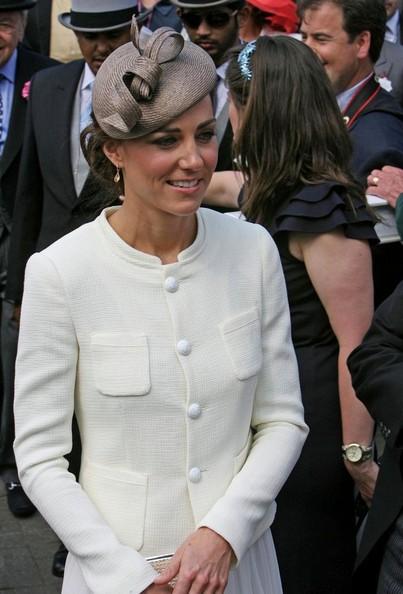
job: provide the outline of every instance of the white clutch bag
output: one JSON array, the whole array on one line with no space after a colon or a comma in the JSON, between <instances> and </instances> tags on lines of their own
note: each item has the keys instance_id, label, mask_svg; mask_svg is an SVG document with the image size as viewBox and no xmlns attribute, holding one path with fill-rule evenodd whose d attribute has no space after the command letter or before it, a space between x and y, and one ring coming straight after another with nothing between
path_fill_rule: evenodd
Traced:
<instances>
[{"instance_id":1,"label":"white clutch bag","mask_svg":"<svg viewBox=\"0 0 403 594\"><path fill-rule=\"evenodd\" d=\"M165 570L172 559L173 555L160 555L158 556L148 557L147 560L158 573L160 574ZM174 586L176 582L176 578L174 578L168 585Z\"/></svg>"}]
</instances>

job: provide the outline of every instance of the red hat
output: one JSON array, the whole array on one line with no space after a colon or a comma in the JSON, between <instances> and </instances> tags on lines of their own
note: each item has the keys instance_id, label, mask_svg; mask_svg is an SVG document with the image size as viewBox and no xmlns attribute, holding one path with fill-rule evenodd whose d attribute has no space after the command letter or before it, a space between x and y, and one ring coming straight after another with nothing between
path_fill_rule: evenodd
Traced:
<instances>
[{"instance_id":1,"label":"red hat","mask_svg":"<svg viewBox=\"0 0 403 594\"><path fill-rule=\"evenodd\" d=\"M274 30L289 33L293 33L297 32L299 20L297 14L297 8L296 3L292 0L247 0L248 3L265 13L267 13L267 21Z\"/></svg>"}]
</instances>

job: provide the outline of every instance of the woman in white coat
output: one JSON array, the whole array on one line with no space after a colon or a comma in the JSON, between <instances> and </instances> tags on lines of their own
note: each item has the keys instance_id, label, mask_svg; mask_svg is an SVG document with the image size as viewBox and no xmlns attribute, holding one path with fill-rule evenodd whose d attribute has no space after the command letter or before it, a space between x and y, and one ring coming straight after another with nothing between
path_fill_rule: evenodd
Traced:
<instances>
[{"instance_id":1,"label":"woman in white coat","mask_svg":"<svg viewBox=\"0 0 403 594\"><path fill-rule=\"evenodd\" d=\"M85 225L31 258L27 266L16 379L16 454L22 487L70 551L63 586L63 594L152 594L173 592L177 594L278 594L282 591L269 528L275 514L275 498L297 460L308 431L303 416L295 357L291 342L287 299L277 251L265 229L199 207L216 163L217 147L210 93L215 83L215 67L207 53L168 29L157 30L141 49L134 25L132 42L112 53L99 70L93 91L94 123L86 139L87 157L96 173L121 185L125 198L122 207L106 208L94 222ZM79 484L68 471L65 456L71 448L71 418L75 410L82 438L82 464ZM150 557L173 556L159 577Z\"/></svg>"}]
</instances>

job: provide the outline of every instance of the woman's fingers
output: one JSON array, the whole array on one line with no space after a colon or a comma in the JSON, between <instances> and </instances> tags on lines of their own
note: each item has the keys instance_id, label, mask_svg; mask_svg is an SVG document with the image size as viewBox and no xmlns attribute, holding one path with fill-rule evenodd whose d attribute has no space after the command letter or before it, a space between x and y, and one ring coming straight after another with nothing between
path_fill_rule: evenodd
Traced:
<instances>
[{"instance_id":1,"label":"woman's fingers","mask_svg":"<svg viewBox=\"0 0 403 594\"><path fill-rule=\"evenodd\" d=\"M223 594L227 581L226 579L221 578L215 574L211 574L207 571L195 573L197 572L184 573L184 575L179 577L178 581L174 589L173 594Z\"/></svg>"},{"instance_id":2,"label":"woman's fingers","mask_svg":"<svg viewBox=\"0 0 403 594\"><path fill-rule=\"evenodd\" d=\"M155 580L154 584L166 584L177 576L177 581L173 590L173 594L223 594L227 583L229 571L233 555L232 548L220 535L207 528L199 528L196 532L190 535L175 554L167 569Z\"/></svg>"},{"instance_id":3,"label":"woman's fingers","mask_svg":"<svg viewBox=\"0 0 403 594\"><path fill-rule=\"evenodd\" d=\"M181 555L177 553L180 551L177 551L167 567L153 582L158 585L167 584L178 574L180 566Z\"/></svg>"}]
</instances>

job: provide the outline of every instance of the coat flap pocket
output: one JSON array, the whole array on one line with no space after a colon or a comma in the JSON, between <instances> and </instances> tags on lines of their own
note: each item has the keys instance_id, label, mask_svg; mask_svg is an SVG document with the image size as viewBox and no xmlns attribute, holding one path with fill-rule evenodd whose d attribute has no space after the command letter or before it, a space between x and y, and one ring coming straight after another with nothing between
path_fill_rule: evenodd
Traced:
<instances>
[{"instance_id":1,"label":"coat flap pocket","mask_svg":"<svg viewBox=\"0 0 403 594\"><path fill-rule=\"evenodd\" d=\"M104 333L102 334L94 334L91 338L91 351L93 371L97 390L106 396L139 396L147 394L151 389L150 366L149 349L147 336L141 334L125 333Z\"/></svg>"},{"instance_id":2,"label":"coat flap pocket","mask_svg":"<svg viewBox=\"0 0 403 594\"><path fill-rule=\"evenodd\" d=\"M80 482L83 488L105 521L114 532L121 543L132 547L138 551L143 545L148 481L148 475L132 471L113 468L84 461L80 474Z\"/></svg>"},{"instance_id":3,"label":"coat flap pocket","mask_svg":"<svg viewBox=\"0 0 403 594\"><path fill-rule=\"evenodd\" d=\"M258 312L256 308L253 308L221 323L219 326L232 366L236 376L239 380L245 380L255 375L260 371L262 363L261 328Z\"/></svg>"},{"instance_id":4,"label":"coat flap pocket","mask_svg":"<svg viewBox=\"0 0 403 594\"><path fill-rule=\"evenodd\" d=\"M93 474L111 481L116 482L128 483L145 487L147 486L148 478L146 474L133 471L114 468L89 462L85 462L83 463L86 473Z\"/></svg>"},{"instance_id":5,"label":"coat flap pocket","mask_svg":"<svg viewBox=\"0 0 403 594\"><path fill-rule=\"evenodd\" d=\"M244 327L254 323L259 322L259 316L258 311L256 307L249 310L222 322L220 325L221 330L223 334L227 334L240 329Z\"/></svg>"}]
</instances>

